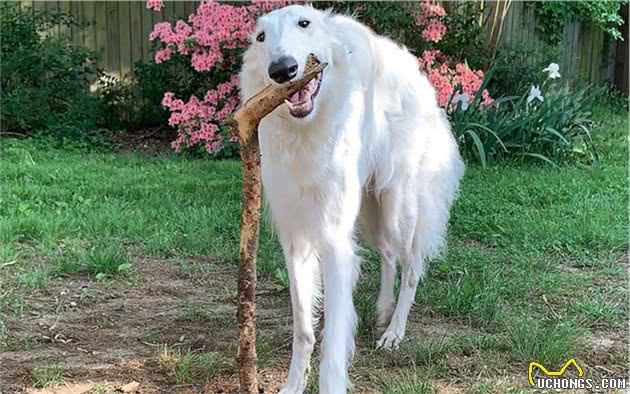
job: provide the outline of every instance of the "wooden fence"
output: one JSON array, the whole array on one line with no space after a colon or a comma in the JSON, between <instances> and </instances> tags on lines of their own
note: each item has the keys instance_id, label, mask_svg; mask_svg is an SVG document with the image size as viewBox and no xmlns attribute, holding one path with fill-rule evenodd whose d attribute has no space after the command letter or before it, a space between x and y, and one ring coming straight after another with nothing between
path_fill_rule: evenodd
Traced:
<instances>
[{"instance_id":1,"label":"wooden fence","mask_svg":"<svg viewBox=\"0 0 630 394\"><path fill-rule=\"evenodd\" d=\"M563 41L560 45L562 50L562 57L558 62L561 67L561 74L569 79L597 83L613 79L614 73L614 65L615 47L613 39L606 41L604 32L599 28L581 23L577 21L571 21L565 25ZM522 1L513 1L503 24L501 42L506 43L534 44L542 42L539 34L536 30L537 21L534 12L534 8Z\"/></svg>"},{"instance_id":2,"label":"wooden fence","mask_svg":"<svg viewBox=\"0 0 630 394\"><path fill-rule=\"evenodd\" d=\"M56 28L55 34L67 37L100 53L100 65L112 74L120 76L129 72L136 61L149 61L152 45L148 38L154 24L161 21L169 21L175 18L187 18L200 1L164 1L165 5L160 12L146 9L144 1L19 1L22 12L45 10L60 11L73 15L80 21L96 22L84 30ZM562 76L570 79L595 83L615 79L615 65L627 68L627 58L619 65L619 58L616 54L617 45L604 39L604 33L596 28L576 22L566 23L563 44L563 57L559 60ZM541 41L536 29L536 19L533 9L524 2L512 1L511 6L503 23L501 35L501 43L535 43ZM489 10L496 3L486 0L486 6Z\"/></svg>"},{"instance_id":3,"label":"wooden fence","mask_svg":"<svg viewBox=\"0 0 630 394\"><path fill-rule=\"evenodd\" d=\"M51 33L59 36L68 38L97 52L100 58L99 65L112 74L119 76L128 73L136 61L149 61L152 55L151 50L153 43L148 39L155 23L181 18L187 19L187 16L193 13L200 1L167 1L161 11L148 10L145 6L145 1L18 1L21 12L32 12L40 10L57 11L72 15L80 22L93 22L89 27L82 29L58 27Z\"/></svg>"}]
</instances>

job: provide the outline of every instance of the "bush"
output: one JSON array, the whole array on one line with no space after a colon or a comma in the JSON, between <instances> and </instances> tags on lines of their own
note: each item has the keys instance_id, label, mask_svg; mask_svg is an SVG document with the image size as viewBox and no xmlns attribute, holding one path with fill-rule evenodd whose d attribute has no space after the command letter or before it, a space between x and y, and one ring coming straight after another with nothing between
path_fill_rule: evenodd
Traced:
<instances>
[{"instance_id":1,"label":"bush","mask_svg":"<svg viewBox=\"0 0 630 394\"><path fill-rule=\"evenodd\" d=\"M561 58L561 52L559 47L545 44L505 44L500 46L493 64L494 71L492 80L488 83L488 89L497 97L513 95L528 90L532 84L540 84L546 78L546 74L541 71L549 64Z\"/></svg>"},{"instance_id":2,"label":"bush","mask_svg":"<svg viewBox=\"0 0 630 394\"><path fill-rule=\"evenodd\" d=\"M592 122L590 118L594 101L602 92L587 85L573 91L560 83L550 79L537 86L540 91L539 97L533 86L522 95L498 98L494 105L485 107L476 98L465 111L458 105L450 114L453 131L465 156L478 158L484 167L489 159L517 158L541 160L554 165L559 161L585 161L591 163L596 162L596 152L590 133Z\"/></svg>"},{"instance_id":3,"label":"bush","mask_svg":"<svg viewBox=\"0 0 630 394\"><path fill-rule=\"evenodd\" d=\"M120 78L104 73L100 74L98 83L99 89L98 99L101 116L99 123L102 127L117 130L132 130L144 127L157 127L167 125L170 113L161 104L165 91L170 91L179 97L202 96L212 87L211 80L206 73L198 73L191 67L190 62L182 55L174 54L168 63L157 64L152 61L145 63L141 61L135 63L132 72Z\"/></svg>"},{"instance_id":4,"label":"bush","mask_svg":"<svg viewBox=\"0 0 630 394\"><path fill-rule=\"evenodd\" d=\"M537 24L536 28L542 39L553 44L561 43L564 33L564 24L574 18L587 25L592 25L602 30L614 39L623 39L620 29L624 22L620 12L622 5L628 4L628 0L610 0L606 1L538 1L527 4L533 8L537 18Z\"/></svg>"},{"instance_id":5,"label":"bush","mask_svg":"<svg viewBox=\"0 0 630 394\"><path fill-rule=\"evenodd\" d=\"M4 5L2 9L1 22L2 26L1 63L0 70L2 77L2 107L0 111L3 131L17 131L30 134L39 133L67 139L86 138L94 129L97 117L96 99L89 92L90 83L96 76L95 54L86 48L72 43L67 40L48 36L47 31L54 25L82 27L64 14L53 14L48 12L20 13L16 5Z\"/></svg>"},{"instance_id":6,"label":"bush","mask_svg":"<svg viewBox=\"0 0 630 394\"><path fill-rule=\"evenodd\" d=\"M438 49L450 58L458 62L466 62L471 69L487 69L490 56L489 50L485 47L485 41L486 33L484 27L479 22L481 12L478 2L470 1L462 2L449 2L449 11L445 18L445 22L448 32L437 46ZM494 94L496 92L489 90Z\"/></svg>"}]
</instances>

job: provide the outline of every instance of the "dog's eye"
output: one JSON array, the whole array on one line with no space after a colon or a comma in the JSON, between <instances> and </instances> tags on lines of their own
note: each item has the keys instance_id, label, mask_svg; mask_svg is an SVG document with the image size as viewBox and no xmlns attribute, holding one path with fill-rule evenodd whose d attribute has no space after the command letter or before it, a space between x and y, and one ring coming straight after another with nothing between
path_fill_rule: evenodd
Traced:
<instances>
[{"instance_id":1,"label":"dog's eye","mask_svg":"<svg viewBox=\"0 0 630 394\"><path fill-rule=\"evenodd\" d=\"M259 42L263 42L265 39L265 34L266 33L262 32L257 35L256 40Z\"/></svg>"},{"instance_id":2,"label":"dog's eye","mask_svg":"<svg viewBox=\"0 0 630 394\"><path fill-rule=\"evenodd\" d=\"M310 21L306 20L300 20L298 23L299 26L303 28L305 28L309 26L310 25Z\"/></svg>"}]
</instances>

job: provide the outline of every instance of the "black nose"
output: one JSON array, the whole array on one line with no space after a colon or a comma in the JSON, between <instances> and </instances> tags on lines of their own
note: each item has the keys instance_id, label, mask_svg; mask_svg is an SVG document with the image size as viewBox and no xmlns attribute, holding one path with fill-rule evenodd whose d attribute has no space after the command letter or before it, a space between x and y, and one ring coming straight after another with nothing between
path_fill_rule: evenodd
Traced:
<instances>
[{"instance_id":1,"label":"black nose","mask_svg":"<svg viewBox=\"0 0 630 394\"><path fill-rule=\"evenodd\" d=\"M296 76L298 68L297 62L294 57L287 56L283 56L272 62L268 69L268 73L271 79L278 83L283 83L289 81Z\"/></svg>"}]
</instances>

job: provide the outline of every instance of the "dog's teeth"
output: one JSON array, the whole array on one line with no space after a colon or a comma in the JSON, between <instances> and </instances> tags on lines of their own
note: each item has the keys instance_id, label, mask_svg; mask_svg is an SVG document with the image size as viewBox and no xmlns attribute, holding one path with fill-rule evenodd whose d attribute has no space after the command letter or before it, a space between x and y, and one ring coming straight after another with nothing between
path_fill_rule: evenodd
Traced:
<instances>
[{"instance_id":1,"label":"dog's teeth","mask_svg":"<svg viewBox=\"0 0 630 394\"><path fill-rule=\"evenodd\" d=\"M284 101L286 105L290 108L292 108L295 106L287 99L284 100Z\"/></svg>"}]
</instances>

